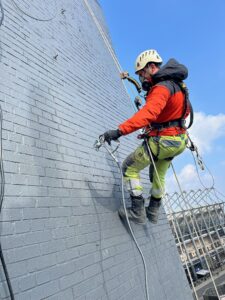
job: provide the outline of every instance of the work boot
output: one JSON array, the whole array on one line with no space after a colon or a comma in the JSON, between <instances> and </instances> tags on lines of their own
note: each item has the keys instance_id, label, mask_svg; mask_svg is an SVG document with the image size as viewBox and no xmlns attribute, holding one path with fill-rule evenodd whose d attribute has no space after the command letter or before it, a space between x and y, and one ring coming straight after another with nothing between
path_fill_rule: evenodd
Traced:
<instances>
[{"instance_id":1,"label":"work boot","mask_svg":"<svg viewBox=\"0 0 225 300\"><path fill-rule=\"evenodd\" d=\"M129 208L127 208L127 213L129 220L130 220L138 224L145 224L146 222L146 214L144 204L144 199L142 195L138 196L132 196L131 194L131 207ZM121 207L118 211L119 216L124 219L126 219L126 215L123 207Z\"/></svg>"},{"instance_id":2,"label":"work boot","mask_svg":"<svg viewBox=\"0 0 225 300\"><path fill-rule=\"evenodd\" d=\"M150 199L149 205L146 209L146 213L147 217L149 220L151 222L155 224L157 223L159 215L159 209L161 205L161 197L160 199L154 198L152 195Z\"/></svg>"}]
</instances>

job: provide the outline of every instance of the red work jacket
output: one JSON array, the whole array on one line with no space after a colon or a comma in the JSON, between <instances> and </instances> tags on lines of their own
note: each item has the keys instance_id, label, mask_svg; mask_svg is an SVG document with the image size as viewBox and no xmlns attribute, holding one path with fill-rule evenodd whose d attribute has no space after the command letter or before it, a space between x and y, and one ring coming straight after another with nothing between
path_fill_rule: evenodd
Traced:
<instances>
[{"instance_id":1,"label":"red work jacket","mask_svg":"<svg viewBox=\"0 0 225 300\"><path fill-rule=\"evenodd\" d=\"M184 108L185 97L179 86L175 82L167 80L168 81L163 81L153 86L146 98L146 103L139 111L126 121L119 125L119 128L124 136L144 127L151 125L151 123L160 123L175 120L181 118L183 114ZM160 130L156 129L150 131L149 135L152 136L160 135L171 136L180 134L185 133L185 129L178 127L171 127Z\"/></svg>"}]
</instances>

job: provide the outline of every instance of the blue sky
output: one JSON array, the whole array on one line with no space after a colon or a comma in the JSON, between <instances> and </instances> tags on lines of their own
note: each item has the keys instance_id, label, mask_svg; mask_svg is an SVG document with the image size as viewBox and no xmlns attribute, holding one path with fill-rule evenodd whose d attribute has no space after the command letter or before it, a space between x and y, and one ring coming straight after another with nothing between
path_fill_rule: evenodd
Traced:
<instances>
[{"instance_id":1,"label":"blue sky","mask_svg":"<svg viewBox=\"0 0 225 300\"><path fill-rule=\"evenodd\" d=\"M189 76L186 82L189 88L190 96L195 112L195 124L190 132L198 145L205 162L215 177L216 187L225 195L225 97L224 93L225 75L225 1L221 0L208 1L198 0L179 1L175 0L139 1L99 0L103 10L115 52L122 67L135 77L134 70L134 62L138 54L147 49L157 49L165 62L172 56L189 68ZM196 188L201 187L197 182L191 154L187 151L183 156L176 159L175 166L178 173L183 178L182 182L184 189ZM210 186L211 178L206 172L200 172L206 186ZM172 183L172 174L168 174L168 181Z\"/></svg>"}]
</instances>

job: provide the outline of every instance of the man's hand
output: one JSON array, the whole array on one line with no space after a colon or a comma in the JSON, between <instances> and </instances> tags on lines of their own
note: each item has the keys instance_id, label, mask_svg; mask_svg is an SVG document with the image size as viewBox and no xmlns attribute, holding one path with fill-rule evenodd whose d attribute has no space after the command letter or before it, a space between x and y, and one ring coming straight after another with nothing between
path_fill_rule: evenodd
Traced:
<instances>
[{"instance_id":1,"label":"man's hand","mask_svg":"<svg viewBox=\"0 0 225 300\"><path fill-rule=\"evenodd\" d=\"M121 135L122 137L122 134L120 130L118 129L114 130L109 130L105 132L102 136L104 137L104 141L105 141L110 145L111 145L111 141L113 140L117 140Z\"/></svg>"}]
</instances>

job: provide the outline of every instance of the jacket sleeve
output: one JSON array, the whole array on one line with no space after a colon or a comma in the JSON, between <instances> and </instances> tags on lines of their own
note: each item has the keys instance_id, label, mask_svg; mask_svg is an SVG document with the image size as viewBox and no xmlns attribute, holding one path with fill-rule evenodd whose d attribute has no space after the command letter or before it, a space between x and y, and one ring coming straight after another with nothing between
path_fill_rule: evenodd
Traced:
<instances>
[{"instance_id":1,"label":"jacket sleeve","mask_svg":"<svg viewBox=\"0 0 225 300\"><path fill-rule=\"evenodd\" d=\"M126 135L151 124L151 123L156 121L158 117L166 105L168 100L170 96L170 92L168 88L164 86L160 85L157 85L153 87L151 91L148 95L146 100L146 104L136 113L130 118L118 126L123 135Z\"/></svg>"}]
</instances>

